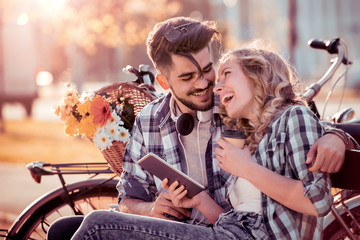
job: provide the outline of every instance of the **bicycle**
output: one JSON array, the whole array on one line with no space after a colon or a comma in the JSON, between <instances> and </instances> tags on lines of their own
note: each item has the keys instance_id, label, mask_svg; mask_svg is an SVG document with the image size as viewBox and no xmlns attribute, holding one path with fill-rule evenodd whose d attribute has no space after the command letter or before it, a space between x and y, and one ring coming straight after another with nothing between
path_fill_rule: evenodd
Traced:
<instances>
[{"instance_id":1,"label":"bicycle","mask_svg":"<svg viewBox=\"0 0 360 240\"><path fill-rule=\"evenodd\" d=\"M359 239L360 233L360 177L357 170L360 169L360 150L346 150L345 157L345 161L339 173L330 174L334 198L334 202L331 208L331 212L325 217L324 225L323 238L327 240L344 239ZM333 76L341 64L348 65L352 63L347 60L345 44L338 37L327 41L311 40L307 43L313 48L325 50L330 54L336 54L337 56L331 60L332 64L322 78L310 86L303 95L312 111L320 118L320 114L313 99L319 93L321 89ZM354 116L354 110L351 108L346 108L332 116L331 120L337 128L342 129L348 133L358 142L360 142L360 119L352 119ZM333 89L339 80L342 76L333 84L332 88ZM331 94L332 89L328 95L327 100ZM360 149L359 145L356 149Z\"/></svg>"}]
</instances>

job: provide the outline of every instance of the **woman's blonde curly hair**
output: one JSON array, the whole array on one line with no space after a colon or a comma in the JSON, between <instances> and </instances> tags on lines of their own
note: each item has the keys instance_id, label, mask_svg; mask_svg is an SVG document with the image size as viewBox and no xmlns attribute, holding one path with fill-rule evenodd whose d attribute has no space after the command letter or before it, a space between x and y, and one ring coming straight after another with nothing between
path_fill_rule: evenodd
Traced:
<instances>
[{"instance_id":1,"label":"woman's blonde curly hair","mask_svg":"<svg viewBox=\"0 0 360 240\"><path fill-rule=\"evenodd\" d=\"M295 69L277 53L259 48L257 43L253 42L240 49L232 50L224 54L220 60L220 64L230 59L238 63L244 73L248 78L254 89L254 100L253 111L257 117L258 122L253 122L247 119L235 119L227 116L224 106L220 103L220 111L222 114L225 125L234 126L238 129L245 131L247 137L246 141L251 153L254 153L264 135L267 133L271 120L282 112L291 105L300 104L304 104L295 92L295 86L300 89L298 78Z\"/></svg>"}]
</instances>

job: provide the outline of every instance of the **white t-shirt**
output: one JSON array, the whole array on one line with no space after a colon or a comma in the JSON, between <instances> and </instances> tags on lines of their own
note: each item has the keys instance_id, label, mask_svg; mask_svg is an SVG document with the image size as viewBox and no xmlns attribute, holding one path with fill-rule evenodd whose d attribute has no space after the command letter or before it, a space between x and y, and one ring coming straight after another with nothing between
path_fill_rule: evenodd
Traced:
<instances>
[{"instance_id":1,"label":"white t-shirt","mask_svg":"<svg viewBox=\"0 0 360 240\"><path fill-rule=\"evenodd\" d=\"M245 179L241 178L237 178L237 179L233 186L230 186L229 193L229 198L233 208L239 211L246 212L252 212L259 213L261 210L261 194L260 190L255 187L255 186Z\"/></svg>"}]
</instances>

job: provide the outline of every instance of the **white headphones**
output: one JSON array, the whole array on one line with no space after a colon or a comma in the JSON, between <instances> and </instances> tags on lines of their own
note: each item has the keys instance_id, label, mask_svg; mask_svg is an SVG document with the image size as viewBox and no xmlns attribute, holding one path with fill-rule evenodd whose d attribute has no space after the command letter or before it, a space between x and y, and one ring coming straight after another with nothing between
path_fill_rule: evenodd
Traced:
<instances>
[{"instance_id":1,"label":"white headphones","mask_svg":"<svg viewBox=\"0 0 360 240\"><path fill-rule=\"evenodd\" d=\"M212 109L205 111L197 111L197 118L199 122L209 122L207 121L211 120L212 116Z\"/></svg>"}]
</instances>

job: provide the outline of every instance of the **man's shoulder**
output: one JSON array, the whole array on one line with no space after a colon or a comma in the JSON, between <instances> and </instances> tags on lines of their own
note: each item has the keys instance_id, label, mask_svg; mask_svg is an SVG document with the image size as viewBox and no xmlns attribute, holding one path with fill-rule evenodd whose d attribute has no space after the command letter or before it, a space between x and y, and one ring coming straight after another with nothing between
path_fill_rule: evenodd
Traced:
<instances>
[{"instance_id":1,"label":"man's shoulder","mask_svg":"<svg viewBox=\"0 0 360 240\"><path fill-rule=\"evenodd\" d=\"M155 116L156 114L161 113L164 111L164 106L166 106L167 99L167 95L165 95L151 102L144 107L140 112L138 116L139 118L151 116Z\"/></svg>"}]
</instances>

